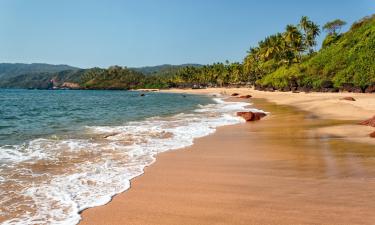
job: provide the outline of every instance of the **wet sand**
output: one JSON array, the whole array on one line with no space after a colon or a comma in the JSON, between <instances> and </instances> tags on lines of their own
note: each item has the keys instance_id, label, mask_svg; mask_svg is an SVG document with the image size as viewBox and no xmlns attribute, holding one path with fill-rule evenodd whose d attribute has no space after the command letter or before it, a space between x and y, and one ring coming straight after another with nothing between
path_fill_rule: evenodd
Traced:
<instances>
[{"instance_id":1,"label":"wet sand","mask_svg":"<svg viewBox=\"0 0 375 225\"><path fill-rule=\"evenodd\" d=\"M268 101L281 105L288 105L310 113L319 118L324 119L345 120L351 122L344 125L337 125L326 127L318 131L323 135L333 135L342 137L349 141L352 141L371 144L375 145L375 138L370 138L369 134L375 131L375 128L361 125L358 125L359 122L375 116L375 94L353 93L322 93L314 92L310 93L274 92L259 91L249 88L208 88L206 89L176 89L162 90L163 92L174 93L205 94L219 93L225 95L230 95L233 93L237 93L241 95L251 95L257 99L265 99ZM343 97L354 97L355 101L342 100Z\"/></svg>"},{"instance_id":2,"label":"wet sand","mask_svg":"<svg viewBox=\"0 0 375 225\"><path fill-rule=\"evenodd\" d=\"M196 140L194 145L184 149L159 154L155 163L146 169L145 174L132 180L131 189L118 195L107 205L93 208L83 211L81 224L174 224L354 224L375 224L375 153L374 146L370 144L350 142L345 139L320 132L318 130L335 125L350 125L353 121L316 118L314 114L296 110L288 106L278 105L260 100L254 100L256 107L273 113L262 121L219 128L215 134Z\"/></svg>"}]
</instances>

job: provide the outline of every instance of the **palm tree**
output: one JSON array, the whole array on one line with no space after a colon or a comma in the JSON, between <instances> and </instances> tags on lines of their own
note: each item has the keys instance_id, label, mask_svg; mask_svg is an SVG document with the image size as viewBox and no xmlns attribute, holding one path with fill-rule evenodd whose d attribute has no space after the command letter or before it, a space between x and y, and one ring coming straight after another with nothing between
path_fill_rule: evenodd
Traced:
<instances>
[{"instance_id":1,"label":"palm tree","mask_svg":"<svg viewBox=\"0 0 375 225\"><path fill-rule=\"evenodd\" d=\"M305 47L306 48L310 51L308 52L312 52L315 50L313 49L316 44L316 37L320 34L320 30L319 25L318 25L313 22L306 16L302 16L300 22L298 26L299 26L304 33L303 36L303 43Z\"/></svg>"},{"instance_id":2,"label":"palm tree","mask_svg":"<svg viewBox=\"0 0 375 225\"><path fill-rule=\"evenodd\" d=\"M287 47L289 52L285 55L287 55L287 59L289 63L295 62L299 62L301 58L301 52L305 51L303 44L303 38L301 33L296 26L292 25L287 25L286 30L283 36Z\"/></svg>"}]
</instances>

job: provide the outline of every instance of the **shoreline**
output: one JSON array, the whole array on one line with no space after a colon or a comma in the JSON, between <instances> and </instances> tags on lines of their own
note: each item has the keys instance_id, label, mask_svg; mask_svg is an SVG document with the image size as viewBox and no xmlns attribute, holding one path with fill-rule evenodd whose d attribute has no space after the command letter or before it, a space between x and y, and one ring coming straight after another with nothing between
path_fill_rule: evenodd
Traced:
<instances>
[{"instance_id":1,"label":"shoreline","mask_svg":"<svg viewBox=\"0 0 375 225\"><path fill-rule=\"evenodd\" d=\"M208 88L206 89L180 89L160 90L160 92L171 93L205 94L211 94L215 93L229 96L233 93L237 93L240 95L252 95L252 99L263 99L281 105L291 106L308 113L315 117L323 119L332 119L336 120L351 121L347 124L341 125L333 125L319 129L320 134L337 136L351 141L375 145L375 138L369 137L369 134L375 131L375 128L357 124L360 122L375 116L375 94L359 93L347 93L343 92L335 93L329 93L315 92L307 93L301 92L297 93L287 92L275 92L259 91L249 88ZM340 100L345 97L354 97L355 101ZM234 97L233 99L237 99L240 101L242 100Z\"/></svg>"},{"instance_id":2,"label":"shoreline","mask_svg":"<svg viewBox=\"0 0 375 225\"><path fill-rule=\"evenodd\" d=\"M181 183L185 183L181 179L195 180L196 175L204 179L199 181L204 183L208 176L211 176L212 170L209 174L200 171L208 165L202 165L195 161L199 161L202 154L210 158L214 158L219 157L219 159L213 159L213 163L218 160L226 164L234 160L238 162L244 159L231 156L228 160L215 154L222 154L227 156L224 148L219 142L225 141L230 143L242 142L234 145L243 150L238 153L248 155L243 151L246 146L243 142L250 144L255 144L248 141L248 134L240 134L235 130L245 130L252 129L252 124L238 124L219 127L215 133L195 140L193 146L173 151L169 151L156 155L156 162L146 168L143 174L131 180L131 187L126 191L114 196L110 203L105 205L87 209L81 212L82 219L79 224L117 224L121 223L142 224L198 224L202 222L206 224L216 224L217 220L212 221L212 218L221 217L213 208L216 204L204 207L209 213L210 220L206 220L202 218L202 211L197 209L203 208L199 205L186 209L186 206L174 202L181 194L184 201L197 202L204 205L209 203L200 201L199 199L211 194L204 190L198 199L194 197L194 186L189 188L181 187ZM288 218L280 214L279 220L274 221L270 221L269 218L239 215L232 210L231 212L243 219L238 220L226 221L230 223L241 224L247 224L248 220L262 222L266 221L270 224L276 224L292 222L305 223L311 222L316 220L306 220L294 217ZM211 147L208 145L213 145L220 149L219 152L215 152L205 153L204 150ZM254 123L261 127L264 122L268 124L276 119L271 116L272 118L262 121ZM268 103L256 98L256 106ZM246 210L254 210L261 214L261 212L252 207L246 207ZM249 176L250 174L235 173L231 175ZM230 185L231 181L229 177L227 181L219 181ZM179 167L180 165L185 167L174 170L169 167ZM209 184L204 184L211 188L216 189L217 185L210 186ZM269 144L263 143L267 148L273 146L273 144ZM153 187L161 185L159 190L153 190ZM218 175L223 172L221 166L215 168L221 171ZM172 200L167 200L169 194L173 196ZM323 135L318 130L315 135ZM186 193L181 192L180 188L185 189ZM334 139L340 140L340 138L330 137ZM195 166L201 170L194 170ZM190 198L183 198L186 194ZM211 198L205 200L211 202ZM372 218L369 214L366 218ZM302 112L295 112L299 115ZM238 136L233 135L234 131ZM333 215L324 218L328 219ZM218 198L217 193L214 198ZM145 213L142 209L147 209ZM337 217L336 221L341 221ZM359 218L354 218L358 222ZM151 204L147 203L150 199ZM254 157L252 160L258 160ZM184 219L179 218L182 215ZM187 218L196 218L192 220ZM362 145L368 147L368 145Z\"/></svg>"}]
</instances>

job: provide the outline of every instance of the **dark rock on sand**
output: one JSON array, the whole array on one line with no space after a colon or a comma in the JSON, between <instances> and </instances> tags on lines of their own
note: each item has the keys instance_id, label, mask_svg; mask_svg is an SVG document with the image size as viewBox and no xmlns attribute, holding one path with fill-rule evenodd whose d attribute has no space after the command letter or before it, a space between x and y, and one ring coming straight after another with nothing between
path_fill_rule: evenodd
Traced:
<instances>
[{"instance_id":1,"label":"dark rock on sand","mask_svg":"<svg viewBox=\"0 0 375 225\"><path fill-rule=\"evenodd\" d=\"M361 122L358 124L363 125L375 127L375 116L373 116L373 117L367 120Z\"/></svg>"},{"instance_id":2,"label":"dark rock on sand","mask_svg":"<svg viewBox=\"0 0 375 225\"><path fill-rule=\"evenodd\" d=\"M266 114L261 112L237 112L237 116L239 116L243 118L247 121L254 121L259 120L264 117L266 116Z\"/></svg>"},{"instance_id":3,"label":"dark rock on sand","mask_svg":"<svg viewBox=\"0 0 375 225\"><path fill-rule=\"evenodd\" d=\"M236 93L232 93L234 94L231 94L231 96L238 96L240 94Z\"/></svg>"},{"instance_id":4,"label":"dark rock on sand","mask_svg":"<svg viewBox=\"0 0 375 225\"><path fill-rule=\"evenodd\" d=\"M352 97L348 96L349 97L344 97L339 100L355 101L357 101Z\"/></svg>"},{"instance_id":5,"label":"dark rock on sand","mask_svg":"<svg viewBox=\"0 0 375 225\"><path fill-rule=\"evenodd\" d=\"M375 138L375 131L371 133L368 135L372 138Z\"/></svg>"}]
</instances>

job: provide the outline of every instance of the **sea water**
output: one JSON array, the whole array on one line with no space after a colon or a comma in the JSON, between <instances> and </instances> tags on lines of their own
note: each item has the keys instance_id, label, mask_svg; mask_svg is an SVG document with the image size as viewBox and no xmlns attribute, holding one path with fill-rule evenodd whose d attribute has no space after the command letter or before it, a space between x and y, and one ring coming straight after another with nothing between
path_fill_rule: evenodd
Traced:
<instances>
[{"instance_id":1,"label":"sea water","mask_svg":"<svg viewBox=\"0 0 375 225\"><path fill-rule=\"evenodd\" d=\"M236 111L242 110L249 104L241 102L224 102L221 97L148 92L142 97L139 92L116 91L14 90L0 89L0 224L77 224L81 218L79 212L86 208L106 204L112 196L129 188L131 179L143 173L144 168L154 162L156 154L185 147L193 144L194 139L213 133L217 127L244 122L241 118L235 116Z\"/></svg>"}]
</instances>

